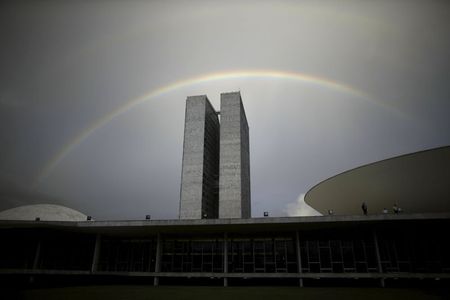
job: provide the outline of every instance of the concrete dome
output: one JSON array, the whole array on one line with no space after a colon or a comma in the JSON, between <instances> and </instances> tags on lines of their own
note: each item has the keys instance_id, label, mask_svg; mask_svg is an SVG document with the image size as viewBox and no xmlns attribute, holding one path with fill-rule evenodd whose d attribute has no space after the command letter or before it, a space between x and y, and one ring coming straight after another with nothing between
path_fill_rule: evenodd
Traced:
<instances>
[{"instance_id":1,"label":"concrete dome","mask_svg":"<svg viewBox=\"0 0 450 300\"><path fill-rule=\"evenodd\" d=\"M34 220L38 217L43 221L87 221L87 216L80 212L70 208L58 205L48 204L37 204L35 205L26 205L6 210L0 212L0 220Z\"/></svg>"},{"instance_id":2,"label":"concrete dome","mask_svg":"<svg viewBox=\"0 0 450 300\"><path fill-rule=\"evenodd\" d=\"M384 160L359 167L334 176L318 184L309 190L305 197L305 202L323 214L327 214L328 209L333 209L336 214L361 214L361 205L364 201L369 209L369 213L379 213L386 207L390 212L394 203L398 205L407 213L442 212L450 212L450 146L447 146L408 154Z\"/></svg>"}]
</instances>

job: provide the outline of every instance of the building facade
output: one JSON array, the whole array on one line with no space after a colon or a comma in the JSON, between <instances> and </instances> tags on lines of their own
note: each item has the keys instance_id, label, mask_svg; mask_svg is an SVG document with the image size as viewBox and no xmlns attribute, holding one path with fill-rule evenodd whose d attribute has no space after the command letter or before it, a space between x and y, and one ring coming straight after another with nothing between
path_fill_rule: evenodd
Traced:
<instances>
[{"instance_id":1,"label":"building facade","mask_svg":"<svg viewBox=\"0 0 450 300\"><path fill-rule=\"evenodd\" d=\"M192 96L187 98L186 105L182 172L179 219L226 218L247 218L251 217L250 198L250 172L249 149L249 134L248 125L241 97L239 92L221 93L221 103L220 122L218 115L206 96Z\"/></svg>"},{"instance_id":2,"label":"building facade","mask_svg":"<svg viewBox=\"0 0 450 300\"><path fill-rule=\"evenodd\" d=\"M142 282L156 284L249 285L293 285L308 286L344 284L373 286L380 285L394 286L400 281L410 286L438 282L447 287L450 279L450 243L441 230L450 226L450 213L436 214L385 214L362 216L334 216L201 220L92 221L74 222L42 221L0 221L0 279L4 282L21 282L26 285L32 276L35 283L46 282L53 284L65 281L71 283L119 283Z\"/></svg>"},{"instance_id":3,"label":"building facade","mask_svg":"<svg viewBox=\"0 0 450 300\"><path fill-rule=\"evenodd\" d=\"M219 148L219 120L216 112L205 95L202 96L192 96L187 98L186 104L182 169L179 215L180 219L218 218L218 200Z\"/></svg>"},{"instance_id":4,"label":"building facade","mask_svg":"<svg viewBox=\"0 0 450 300\"><path fill-rule=\"evenodd\" d=\"M251 218L250 172L249 147L249 129L246 116L241 97L240 92L234 92L230 93L221 93L221 100L220 154L219 194L219 218Z\"/></svg>"}]
</instances>

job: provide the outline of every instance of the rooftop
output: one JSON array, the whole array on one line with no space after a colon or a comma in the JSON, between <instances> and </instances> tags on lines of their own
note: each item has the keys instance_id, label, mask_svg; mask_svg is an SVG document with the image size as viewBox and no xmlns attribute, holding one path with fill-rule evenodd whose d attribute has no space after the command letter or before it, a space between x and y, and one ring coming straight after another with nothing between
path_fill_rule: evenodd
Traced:
<instances>
[{"instance_id":1,"label":"rooftop","mask_svg":"<svg viewBox=\"0 0 450 300\"><path fill-rule=\"evenodd\" d=\"M286 217L266 218L232 219L170 220L122 220L100 221L22 221L0 220L0 229L21 228L49 228L90 233L123 234L140 234L144 235L148 234L161 233L222 233L225 231L230 232L275 231L281 231L298 230L299 226L303 229L321 229L360 225L362 224L382 222L386 223L427 221L428 222L450 220L450 213L426 213L422 214L377 214L365 216L363 215L335 215L304 217Z\"/></svg>"}]
</instances>

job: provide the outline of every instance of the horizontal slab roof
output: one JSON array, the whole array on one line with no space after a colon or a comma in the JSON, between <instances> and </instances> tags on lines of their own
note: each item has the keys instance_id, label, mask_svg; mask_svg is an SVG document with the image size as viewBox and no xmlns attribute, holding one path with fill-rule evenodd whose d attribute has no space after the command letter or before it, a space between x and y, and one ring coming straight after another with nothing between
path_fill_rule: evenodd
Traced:
<instances>
[{"instance_id":1,"label":"horizontal slab roof","mask_svg":"<svg viewBox=\"0 0 450 300\"><path fill-rule=\"evenodd\" d=\"M221 234L225 232L245 233L260 232L277 232L298 230L329 229L356 226L363 224L384 223L389 224L402 222L430 222L439 221L450 222L450 213L432 213L430 214L378 214L365 216L363 215L335 215L304 217L255 218L245 219L213 219L191 220L133 220L111 221L85 221L79 222L45 221L0 221L0 229L16 229L20 228L29 229L45 229L47 228L89 233L96 233L126 235L143 235L161 233L180 233L184 234L211 233Z\"/></svg>"}]
</instances>

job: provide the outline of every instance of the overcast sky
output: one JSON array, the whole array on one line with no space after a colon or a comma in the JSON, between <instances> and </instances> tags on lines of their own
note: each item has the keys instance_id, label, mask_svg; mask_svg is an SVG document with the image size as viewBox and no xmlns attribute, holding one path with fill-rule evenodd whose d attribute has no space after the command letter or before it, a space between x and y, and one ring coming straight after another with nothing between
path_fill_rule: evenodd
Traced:
<instances>
[{"instance_id":1,"label":"overcast sky","mask_svg":"<svg viewBox=\"0 0 450 300\"><path fill-rule=\"evenodd\" d=\"M315 184L342 171L389 157L450 144L450 1L248 1L1 1L0 10L0 210L33 203L57 203L76 209L97 219L141 219L148 213L155 219L178 218L185 101L188 95L206 94L217 110L221 92L240 91L250 127L252 210L254 218L269 210L271 216L295 215L305 207L299 200Z\"/></svg>"}]
</instances>

